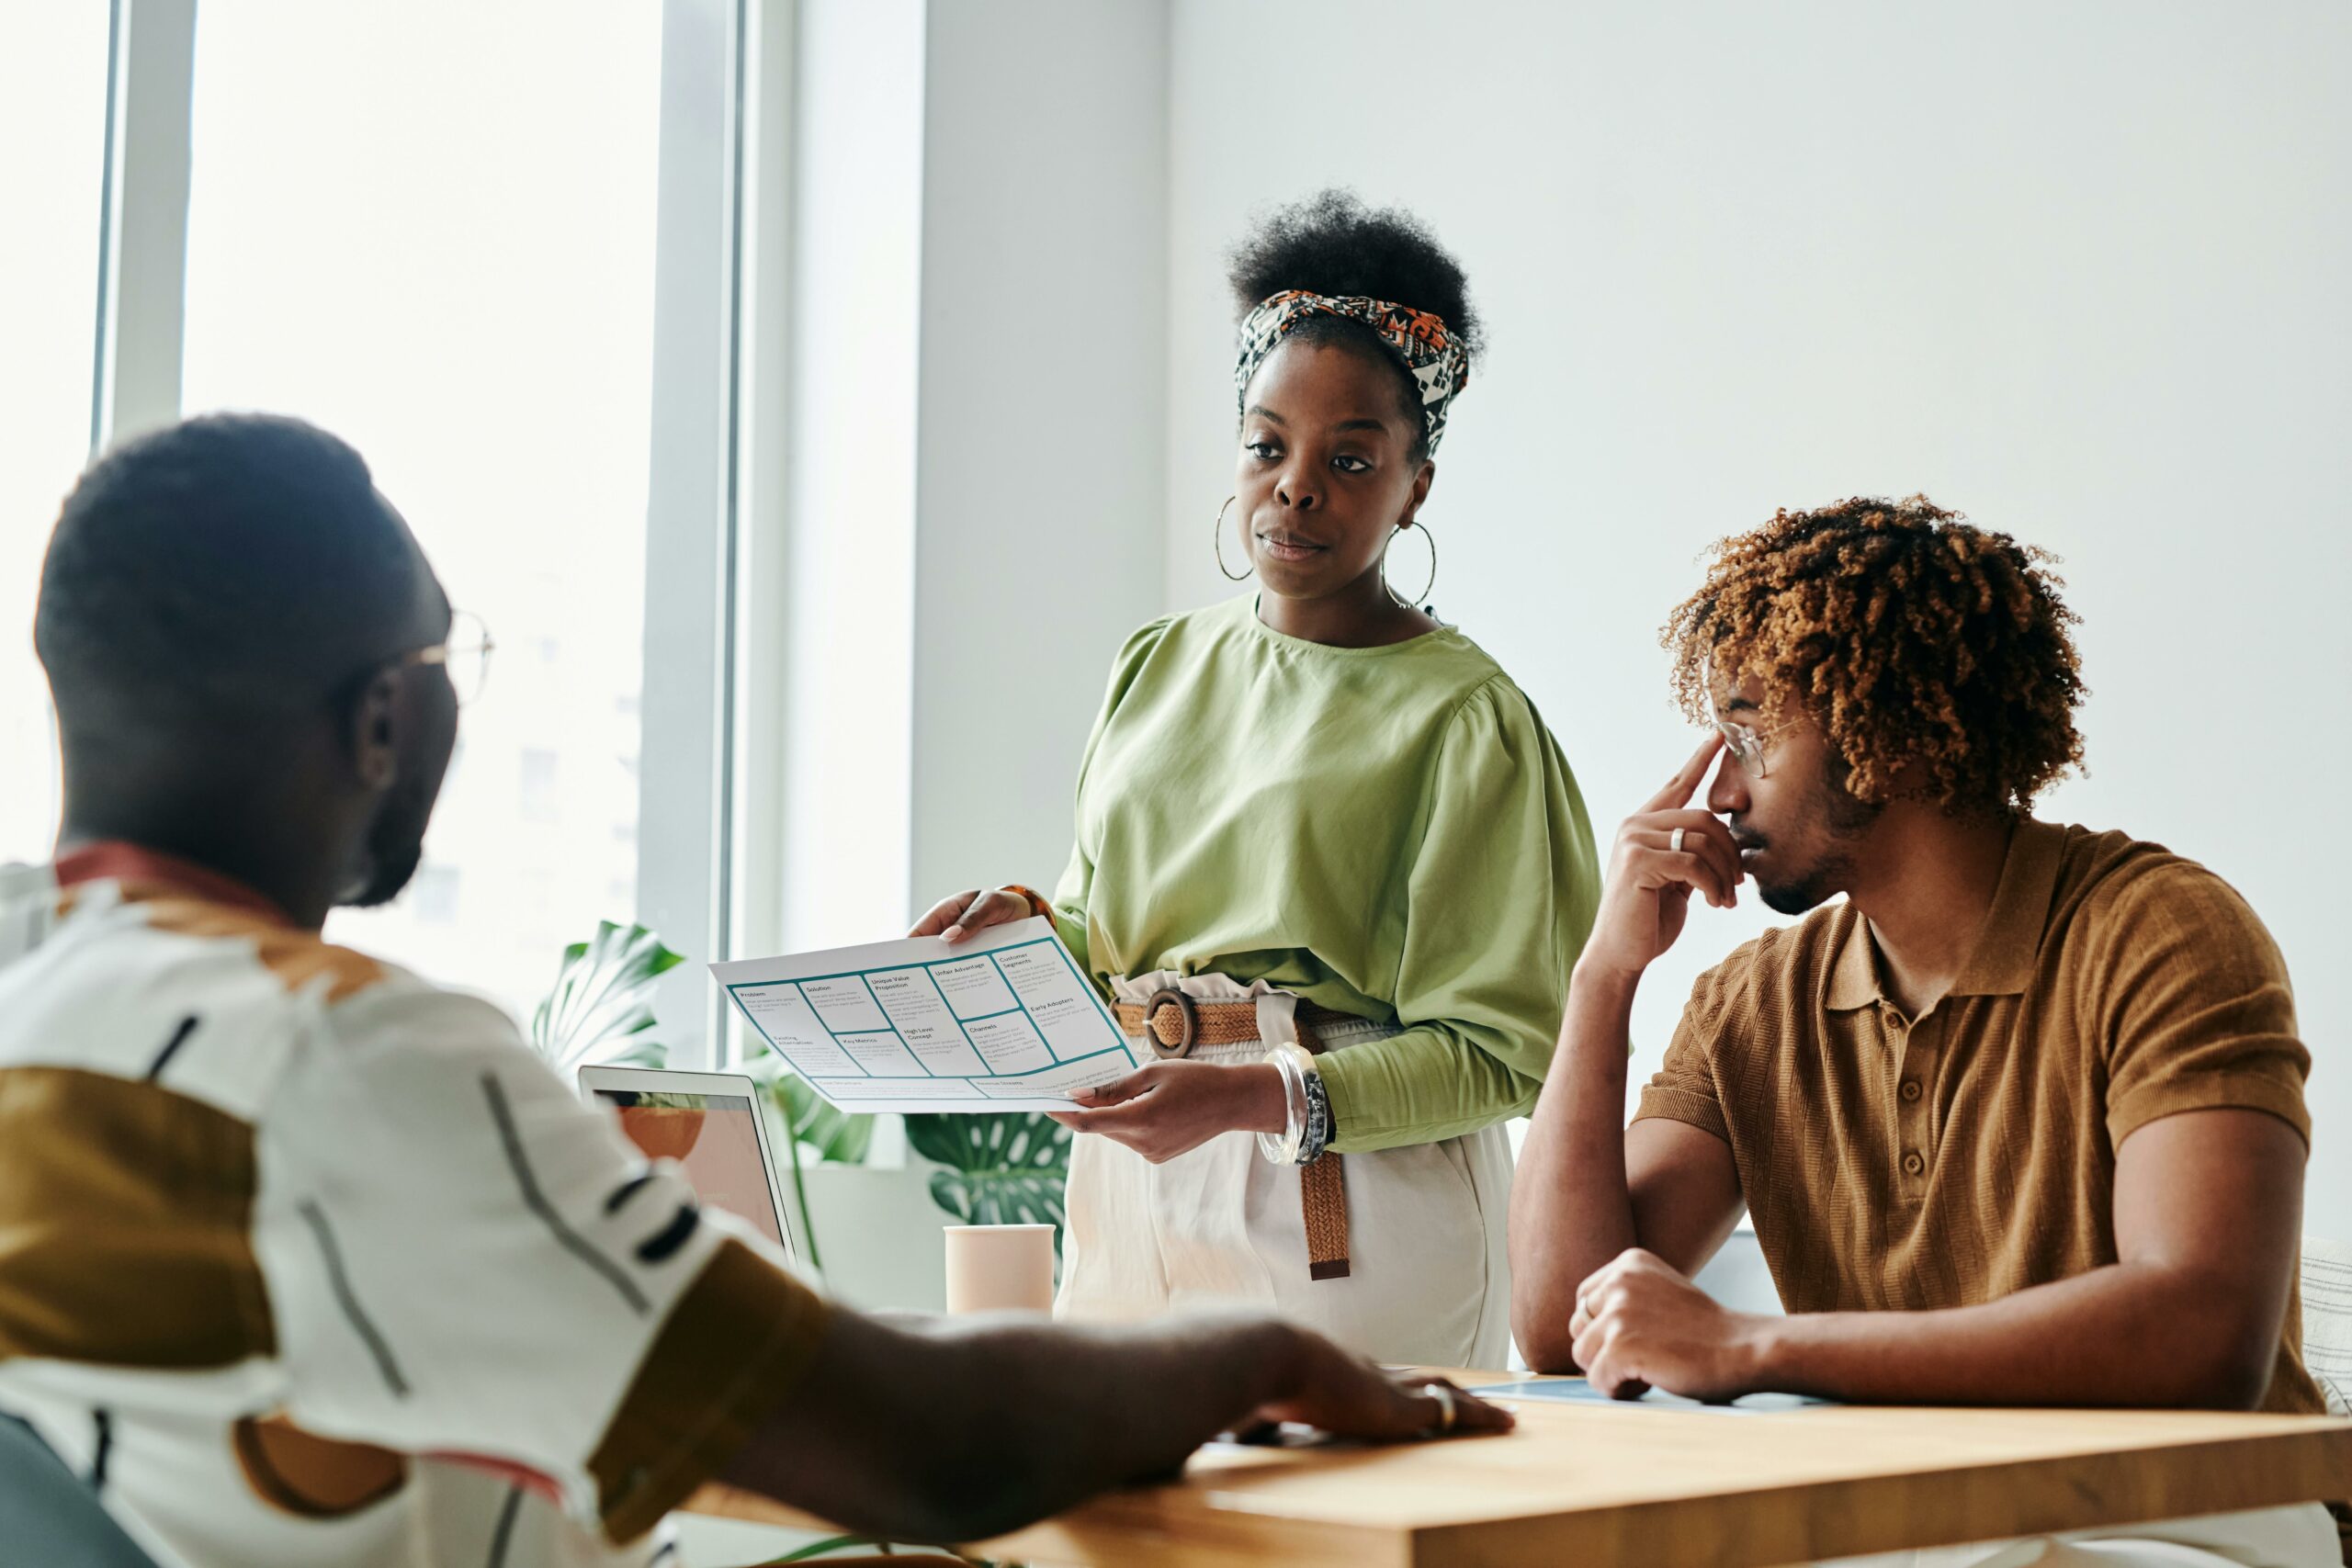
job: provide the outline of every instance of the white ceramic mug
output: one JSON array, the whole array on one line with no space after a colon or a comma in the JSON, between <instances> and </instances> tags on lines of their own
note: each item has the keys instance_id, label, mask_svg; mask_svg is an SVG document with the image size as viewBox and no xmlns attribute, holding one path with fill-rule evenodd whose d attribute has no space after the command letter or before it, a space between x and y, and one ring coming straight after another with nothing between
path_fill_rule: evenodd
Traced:
<instances>
[{"instance_id":1,"label":"white ceramic mug","mask_svg":"<svg viewBox=\"0 0 2352 1568\"><path fill-rule=\"evenodd\" d=\"M1054 1296L1054 1225L1042 1224L950 1226L944 1227L945 1256L945 1310L951 1314L1010 1310L1051 1311Z\"/></svg>"}]
</instances>

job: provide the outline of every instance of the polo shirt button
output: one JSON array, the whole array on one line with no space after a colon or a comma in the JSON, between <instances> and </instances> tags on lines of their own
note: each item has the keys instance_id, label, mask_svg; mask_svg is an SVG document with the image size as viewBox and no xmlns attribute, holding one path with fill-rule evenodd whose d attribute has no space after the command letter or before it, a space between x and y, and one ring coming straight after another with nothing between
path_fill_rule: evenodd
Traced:
<instances>
[{"instance_id":1,"label":"polo shirt button","mask_svg":"<svg viewBox=\"0 0 2352 1568\"><path fill-rule=\"evenodd\" d=\"M1902 1100L1907 1102L1914 1102L1919 1100L1923 1091L1920 1084L1917 1078L1905 1078L1901 1084L1899 1092Z\"/></svg>"},{"instance_id":2,"label":"polo shirt button","mask_svg":"<svg viewBox=\"0 0 2352 1568\"><path fill-rule=\"evenodd\" d=\"M1916 1151L1905 1153L1903 1158L1902 1168L1906 1174L1916 1177L1923 1173L1926 1162L1921 1155Z\"/></svg>"}]
</instances>

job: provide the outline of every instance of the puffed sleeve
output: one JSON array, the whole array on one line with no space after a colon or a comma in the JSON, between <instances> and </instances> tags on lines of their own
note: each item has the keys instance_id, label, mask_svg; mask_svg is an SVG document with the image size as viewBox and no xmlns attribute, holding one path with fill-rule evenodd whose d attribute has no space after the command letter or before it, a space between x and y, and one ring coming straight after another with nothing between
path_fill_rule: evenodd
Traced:
<instances>
[{"instance_id":1,"label":"puffed sleeve","mask_svg":"<svg viewBox=\"0 0 2352 1568\"><path fill-rule=\"evenodd\" d=\"M1050 901L1057 934L1072 954L1081 974L1091 975L1089 906L1095 865L1083 832L1086 794L1095 754L1116 710L1144 664L1159 643L1174 616L1151 621L1130 636L1114 660L1102 706L1091 732L1082 758L1075 795L1076 829L1070 858Z\"/></svg>"},{"instance_id":2,"label":"puffed sleeve","mask_svg":"<svg viewBox=\"0 0 2352 1568\"><path fill-rule=\"evenodd\" d=\"M1531 704L1507 678L1498 675L1466 697L1449 723L1432 771L1422 837L1407 878L1405 928L1393 996L1401 1034L1329 1055L1322 1063L1335 1128L1331 1147L1342 1153L1440 1141L1525 1111L1532 1106L1549 1065L1561 1021L1568 975L1594 920L1600 891L1599 863L1585 807L1564 754Z\"/></svg>"}]
</instances>

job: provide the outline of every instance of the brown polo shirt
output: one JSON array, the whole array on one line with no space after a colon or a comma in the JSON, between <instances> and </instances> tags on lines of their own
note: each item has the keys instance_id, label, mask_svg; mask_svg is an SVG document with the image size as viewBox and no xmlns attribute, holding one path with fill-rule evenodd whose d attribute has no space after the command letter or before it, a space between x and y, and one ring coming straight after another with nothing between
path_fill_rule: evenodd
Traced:
<instances>
[{"instance_id":1,"label":"brown polo shirt","mask_svg":"<svg viewBox=\"0 0 2352 1568\"><path fill-rule=\"evenodd\" d=\"M2127 836L2025 820L2015 830L1985 927L1958 984L1920 1020L1908 1020L1884 992L1866 920L1843 902L1757 939L1701 978L1637 1114L1697 1125L1730 1145L1755 1231L1789 1312L1939 1309L1979 1303L2117 1262L2111 1194L2117 1146L2141 1125L2174 1113L2224 1106L2269 1112L2311 1137L2302 1091L2311 1058L2297 1036L2287 970L2266 930L2236 892L2202 866ZM2318 1414L2324 1403L2299 1357L2300 1303L2291 1300L2264 1410Z\"/></svg>"}]
</instances>

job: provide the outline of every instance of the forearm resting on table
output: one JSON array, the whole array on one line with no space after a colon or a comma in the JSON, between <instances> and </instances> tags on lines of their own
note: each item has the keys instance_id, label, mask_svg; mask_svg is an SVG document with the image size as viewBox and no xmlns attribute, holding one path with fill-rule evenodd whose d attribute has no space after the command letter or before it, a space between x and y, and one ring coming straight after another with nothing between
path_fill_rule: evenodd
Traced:
<instances>
[{"instance_id":1,"label":"forearm resting on table","mask_svg":"<svg viewBox=\"0 0 2352 1568\"><path fill-rule=\"evenodd\" d=\"M2212 1107L2159 1118L2128 1134L2118 1145L2112 1211L2120 1262L1982 1304L1929 1313L1810 1314L1758 1323L1758 1386L1856 1400L2250 1409L2260 1403L2273 1378L2296 1265L2306 1146L2297 1127L2258 1110Z\"/></svg>"},{"instance_id":2,"label":"forearm resting on table","mask_svg":"<svg viewBox=\"0 0 2352 1568\"><path fill-rule=\"evenodd\" d=\"M1758 1320L1756 1386L1853 1402L2182 1408L2250 1409L2258 1405L2272 1378L2278 1348L2278 1325L2249 1324L2244 1279L2228 1272L2126 1261L1979 1305L1937 1311L1813 1314Z\"/></svg>"},{"instance_id":3,"label":"forearm resting on table","mask_svg":"<svg viewBox=\"0 0 2352 1568\"><path fill-rule=\"evenodd\" d=\"M1274 1323L1213 1318L1143 1331L1057 1327L1012 1319L957 1319L892 1325L838 1311L806 1377L729 1467L725 1478L850 1529L893 1539L936 1543L982 1540L1040 1518L1102 1488L1174 1471L1201 1442L1284 1391L1297 1337Z\"/></svg>"}]
</instances>

